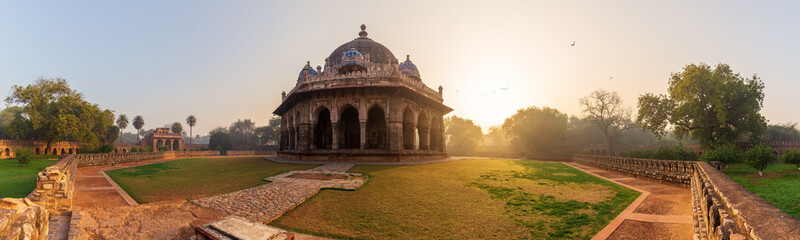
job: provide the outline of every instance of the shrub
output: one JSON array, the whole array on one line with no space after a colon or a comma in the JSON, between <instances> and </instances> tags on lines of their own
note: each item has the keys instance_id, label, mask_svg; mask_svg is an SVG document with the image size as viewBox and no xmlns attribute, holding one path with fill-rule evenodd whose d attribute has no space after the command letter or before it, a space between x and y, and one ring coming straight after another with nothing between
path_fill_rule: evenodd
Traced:
<instances>
[{"instance_id":1,"label":"shrub","mask_svg":"<svg viewBox=\"0 0 800 240\"><path fill-rule=\"evenodd\" d=\"M741 156L740 148L739 150L736 146L730 145L724 145L726 146L721 146L706 152L701 156L699 160L707 162L712 161L718 161L723 163L727 165L737 161Z\"/></svg>"},{"instance_id":2,"label":"shrub","mask_svg":"<svg viewBox=\"0 0 800 240\"><path fill-rule=\"evenodd\" d=\"M34 155L32 150L28 149L16 149L14 150L15 154L15 159L23 166L27 166L33 156Z\"/></svg>"},{"instance_id":3,"label":"shrub","mask_svg":"<svg viewBox=\"0 0 800 240\"><path fill-rule=\"evenodd\" d=\"M698 160L698 155L693 152L685 151L680 143L672 146L666 145L662 145L655 149L642 149L626 151L622 151L620 154L621 157L639 158L648 159L675 160L694 161Z\"/></svg>"},{"instance_id":4,"label":"shrub","mask_svg":"<svg viewBox=\"0 0 800 240\"><path fill-rule=\"evenodd\" d=\"M207 151L211 149L207 146L204 146L199 149L202 151Z\"/></svg>"},{"instance_id":5,"label":"shrub","mask_svg":"<svg viewBox=\"0 0 800 240\"><path fill-rule=\"evenodd\" d=\"M108 144L104 144L97 148L97 152L100 153L109 153L114 151L115 149L114 145Z\"/></svg>"},{"instance_id":6,"label":"shrub","mask_svg":"<svg viewBox=\"0 0 800 240\"><path fill-rule=\"evenodd\" d=\"M153 149L151 147L147 146L146 146L142 148L141 151L142 152L153 152Z\"/></svg>"},{"instance_id":7,"label":"shrub","mask_svg":"<svg viewBox=\"0 0 800 240\"><path fill-rule=\"evenodd\" d=\"M162 146L160 146L158 150L162 152L168 151L168 147L164 145Z\"/></svg>"},{"instance_id":8,"label":"shrub","mask_svg":"<svg viewBox=\"0 0 800 240\"><path fill-rule=\"evenodd\" d=\"M772 152L771 148L762 144L760 144L748 150L744 154L744 160L747 165L756 169L757 169L760 176L764 176L762 172L768 165L771 161L775 159L775 154Z\"/></svg>"},{"instance_id":9,"label":"shrub","mask_svg":"<svg viewBox=\"0 0 800 240\"><path fill-rule=\"evenodd\" d=\"M130 152L134 153L135 152L139 152L139 148L134 146L132 146Z\"/></svg>"},{"instance_id":10,"label":"shrub","mask_svg":"<svg viewBox=\"0 0 800 240\"><path fill-rule=\"evenodd\" d=\"M792 164L798 167L798 170L800 170L800 151L796 150L791 150L786 152L785 152L781 159L784 163L791 164Z\"/></svg>"}]
</instances>

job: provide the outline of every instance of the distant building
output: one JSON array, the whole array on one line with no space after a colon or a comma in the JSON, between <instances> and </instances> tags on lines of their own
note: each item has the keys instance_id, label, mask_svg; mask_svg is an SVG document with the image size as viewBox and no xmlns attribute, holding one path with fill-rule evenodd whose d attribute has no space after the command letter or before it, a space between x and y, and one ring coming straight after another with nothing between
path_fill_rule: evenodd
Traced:
<instances>
[{"instance_id":1,"label":"distant building","mask_svg":"<svg viewBox=\"0 0 800 240\"><path fill-rule=\"evenodd\" d=\"M443 104L442 87L435 90L425 85L418 69L407 54L404 62L400 63L389 49L367 37L366 27L362 25L359 37L336 48L325 61L324 66L313 67L309 62L301 68L295 87L288 93L282 93L282 103L273 113L282 117L279 156L299 160L330 161L398 161L441 158L446 158L443 116L453 110Z\"/></svg>"},{"instance_id":2,"label":"distant building","mask_svg":"<svg viewBox=\"0 0 800 240\"><path fill-rule=\"evenodd\" d=\"M183 140L183 135L176 133L172 133L169 128L156 128L156 129L140 141L139 145L143 147L147 146L151 147L154 151L158 151L161 146L167 146L168 151L181 151L184 145Z\"/></svg>"}]
</instances>

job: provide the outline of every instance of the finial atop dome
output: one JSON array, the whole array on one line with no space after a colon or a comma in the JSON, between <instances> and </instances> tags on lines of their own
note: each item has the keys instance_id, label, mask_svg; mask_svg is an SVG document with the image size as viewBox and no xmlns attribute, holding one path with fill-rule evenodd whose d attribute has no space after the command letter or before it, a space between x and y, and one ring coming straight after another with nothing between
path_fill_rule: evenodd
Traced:
<instances>
[{"instance_id":1,"label":"finial atop dome","mask_svg":"<svg viewBox=\"0 0 800 240\"><path fill-rule=\"evenodd\" d=\"M407 57L406 61L410 61L410 55L407 55Z\"/></svg>"},{"instance_id":2,"label":"finial atop dome","mask_svg":"<svg viewBox=\"0 0 800 240\"><path fill-rule=\"evenodd\" d=\"M365 30L366 28L365 24L362 24L360 28L361 28L361 31L359 33L360 38L366 38L368 34L367 33Z\"/></svg>"}]
</instances>

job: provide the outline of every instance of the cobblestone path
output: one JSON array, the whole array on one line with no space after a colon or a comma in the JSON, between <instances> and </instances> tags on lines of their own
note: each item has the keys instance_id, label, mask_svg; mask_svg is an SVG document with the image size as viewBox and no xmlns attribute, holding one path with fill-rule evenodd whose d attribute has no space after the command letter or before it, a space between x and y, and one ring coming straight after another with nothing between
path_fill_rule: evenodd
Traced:
<instances>
[{"instance_id":1,"label":"cobblestone path","mask_svg":"<svg viewBox=\"0 0 800 240\"><path fill-rule=\"evenodd\" d=\"M272 182L270 183L234 192L226 194L218 195L194 200L193 203L203 207L213 208L231 214L246 218L250 220L265 223L269 223L300 204L323 188L324 181L294 178L286 178L277 179L269 178ZM302 171L307 172L312 171L316 172L329 173L336 172L343 173L355 165L352 164L334 163L325 165L312 169Z\"/></svg>"}]
</instances>

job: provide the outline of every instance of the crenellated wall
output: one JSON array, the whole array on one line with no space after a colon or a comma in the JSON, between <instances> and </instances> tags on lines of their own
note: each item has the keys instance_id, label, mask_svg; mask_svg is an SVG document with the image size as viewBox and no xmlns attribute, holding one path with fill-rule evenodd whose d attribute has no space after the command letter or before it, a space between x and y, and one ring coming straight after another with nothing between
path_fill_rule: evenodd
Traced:
<instances>
[{"instance_id":1,"label":"crenellated wall","mask_svg":"<svg viewBox=\"0 0 800 240\"><path fill-rule=\"evenodd\" d=\"M15 149L23 148L30 149L37 155L47 154L52 155L75 154L79 149L83 147L83 144L75 142L60 141L51 143L49 148L46 142L42 141L28 140L20 140L0 139L0 159L11 158L16 157Z\"/></svg>"}]
</instances>

